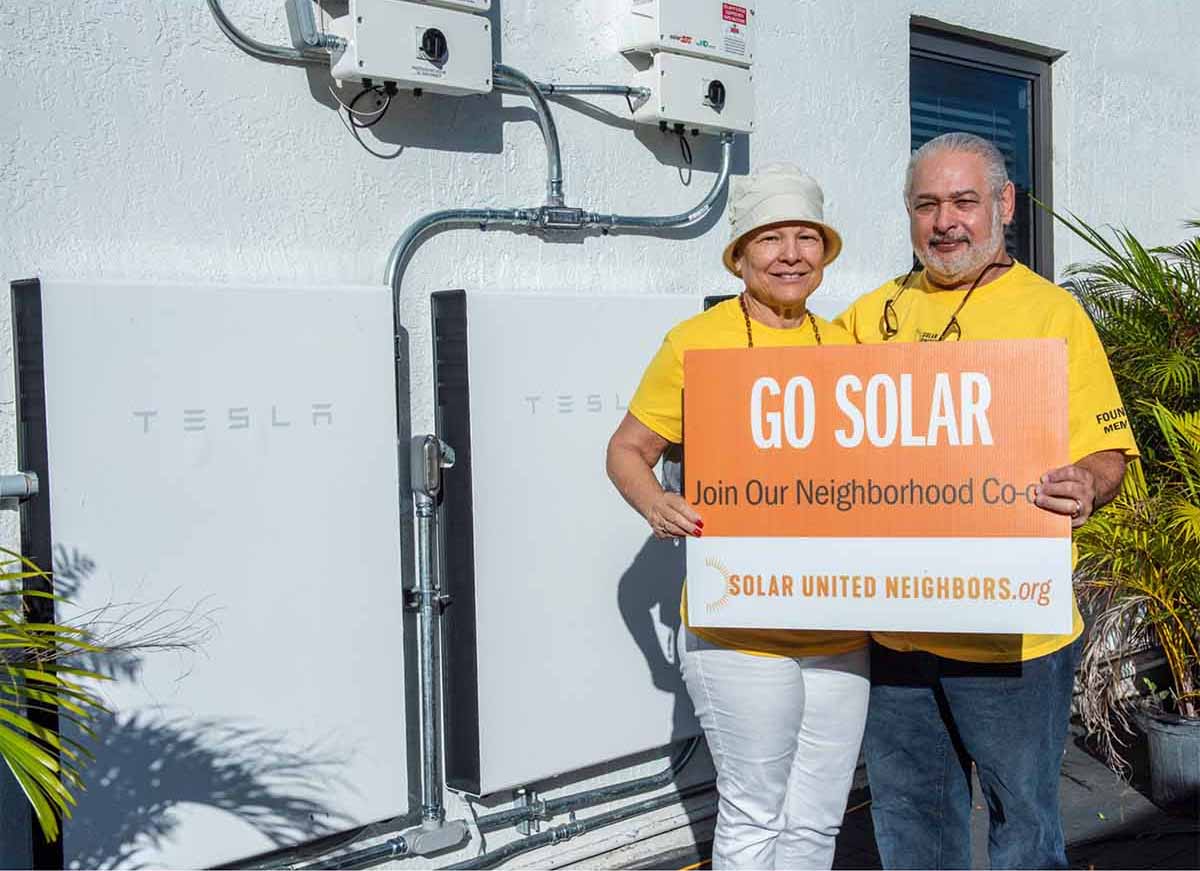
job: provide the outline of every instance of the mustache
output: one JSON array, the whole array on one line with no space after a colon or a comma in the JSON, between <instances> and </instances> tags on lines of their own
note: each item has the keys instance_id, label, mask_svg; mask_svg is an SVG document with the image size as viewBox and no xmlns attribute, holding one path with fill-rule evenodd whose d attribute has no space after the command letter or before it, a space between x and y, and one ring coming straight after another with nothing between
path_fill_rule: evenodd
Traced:
<instances>
[{"instance_id":1,"label":"mustache","mask_svg":"<svg viewBox=\"0 0 1200 871\"><path fill-rule=\"evenodd\" d=\"M950 233L944 234L932 233L929 239L929 244L939 244L945 242L965 242L970 243L970 238L966 234L960 233Z\"/></svg>"}]
</instances>

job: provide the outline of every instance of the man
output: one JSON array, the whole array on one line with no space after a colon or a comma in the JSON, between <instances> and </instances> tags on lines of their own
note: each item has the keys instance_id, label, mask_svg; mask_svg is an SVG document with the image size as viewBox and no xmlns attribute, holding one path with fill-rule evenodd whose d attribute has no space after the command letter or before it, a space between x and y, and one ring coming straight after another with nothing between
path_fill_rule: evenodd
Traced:
<instances>
[{"instance_id":1,"label":"man","mask_svg":"<svg viewBox=\"0 0 1200 871\"><path fill-rule=\"evenodd\" d=\"M1075 608L1072 631L1064 635L990 635L943 633L873 633L872 687L865 746L876 836L884 868L970 868L971 762L975 765L989 811L989 855L991 868L1067 868L1058 799L1058 776L1067 733L1072 683L1083 622ZM1015 193L1000 152L983 138L952 132L932 140L912 155L904 192L914 251L925 269L891 281L856 301L838 320L862 343L1063 337L1068 348L1070 464L1043 474L1035 503L1042 509L1071 517L1074 529L1117 493L1128 457L1137 456L1129 430L1104 425L1123 408L1102 347L1086 314L1072 296L1006 255L1004 228L1014 217Z\"/></svg>"}]
</instances>

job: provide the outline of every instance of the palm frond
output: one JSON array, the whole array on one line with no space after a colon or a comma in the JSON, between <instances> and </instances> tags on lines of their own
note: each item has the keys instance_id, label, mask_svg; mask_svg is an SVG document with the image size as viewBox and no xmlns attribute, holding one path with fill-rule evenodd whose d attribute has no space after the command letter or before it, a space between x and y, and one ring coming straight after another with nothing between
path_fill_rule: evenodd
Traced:
<instances>
[{"instance_id":1,"label":"palm frond","mask_svg":"<svg viewBox=\"0 0 1200 871\"><path fill-rule=\"evenodd\" d=\"M33 600L55 603L62 600L45 590L24 588L27 583L48 580L48 575L25 557L0 548L0 710L0 755L25 795L47 841L58 836L61 820L70 817L76 794L83 786L82 768L92 757L85 747L46 725L46 715L57 715L60 724L69 723L83 736L92 737L89 724L105 709L99 697L89 690L87 684L104 679L102 675L68 665L63 658L71 655L104 653L103 647L94 643L85 629L57 623L27 619L27 604Z\"/></svg>"},{"instance_id":2,"label":"palm frond","mask_svg":"<svg viewBox=\"0 0 1200 871\"><path fill-rule=\"evenodd\" d=\"M1128 655L1150 641L1163 651L1172 675L1172 693L1179 713L1200 717L1200 236L1167 246L1148 246L1126 227L1095 228L1073 213L1052 215L1100 256L1096 261L1069 266L1066 284L1092 319L1106 351L1143 459L1130 465L1118 496L1078 531L1080 598L1096 611L1095 626L1086 645L1080 671L1084 693L1080 708L1089 731L1098 737L1115 770L1124 770L1122 736L1128 734L1129 692ZM1200 220L1190 220L1184 226L1200 230Z\"/></svg>"}]
</instances>

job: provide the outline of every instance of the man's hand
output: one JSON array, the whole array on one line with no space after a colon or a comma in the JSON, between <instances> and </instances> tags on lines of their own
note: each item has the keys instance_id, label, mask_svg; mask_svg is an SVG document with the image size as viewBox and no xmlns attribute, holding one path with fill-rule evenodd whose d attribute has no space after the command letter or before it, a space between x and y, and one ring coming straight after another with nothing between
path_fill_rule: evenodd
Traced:
<instances>
[{"instance_id":1,"label":"man's hand","mask_svg":"<svg viewBox=\"0 0 1200 871\"><path fill-rule=\"evenodd\" d=\"M1097 510L1112 499L1119 490L1125 469L1125 457L1121 451L1111 450L1094 453L1083 458L1078 463L1053 469L1042 476L1035 503L1042 508L1057 514L1069 516L1072 520L1072 528L1078 528Z\"/></svg>"}]
</instances>

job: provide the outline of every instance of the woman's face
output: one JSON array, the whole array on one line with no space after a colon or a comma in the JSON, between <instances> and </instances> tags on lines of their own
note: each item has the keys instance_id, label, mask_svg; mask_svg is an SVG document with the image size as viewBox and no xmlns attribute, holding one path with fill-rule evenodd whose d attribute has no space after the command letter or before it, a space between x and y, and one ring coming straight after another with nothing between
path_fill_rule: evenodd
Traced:
<instances>
[{"instance_id":1,"label":"woman's face","mask_svg":"<svg viewBox=\"0 0 1200 871\"><path fill-rule=\"evenodd\" d=\"M734 258L734 263L745 283L746 289L760 301L774 308L791 308L804 303L820 284L823 277L824 241L819 229L800 222L783 222L759 228L743 240Z\"/></svg>"}]
</instances>

